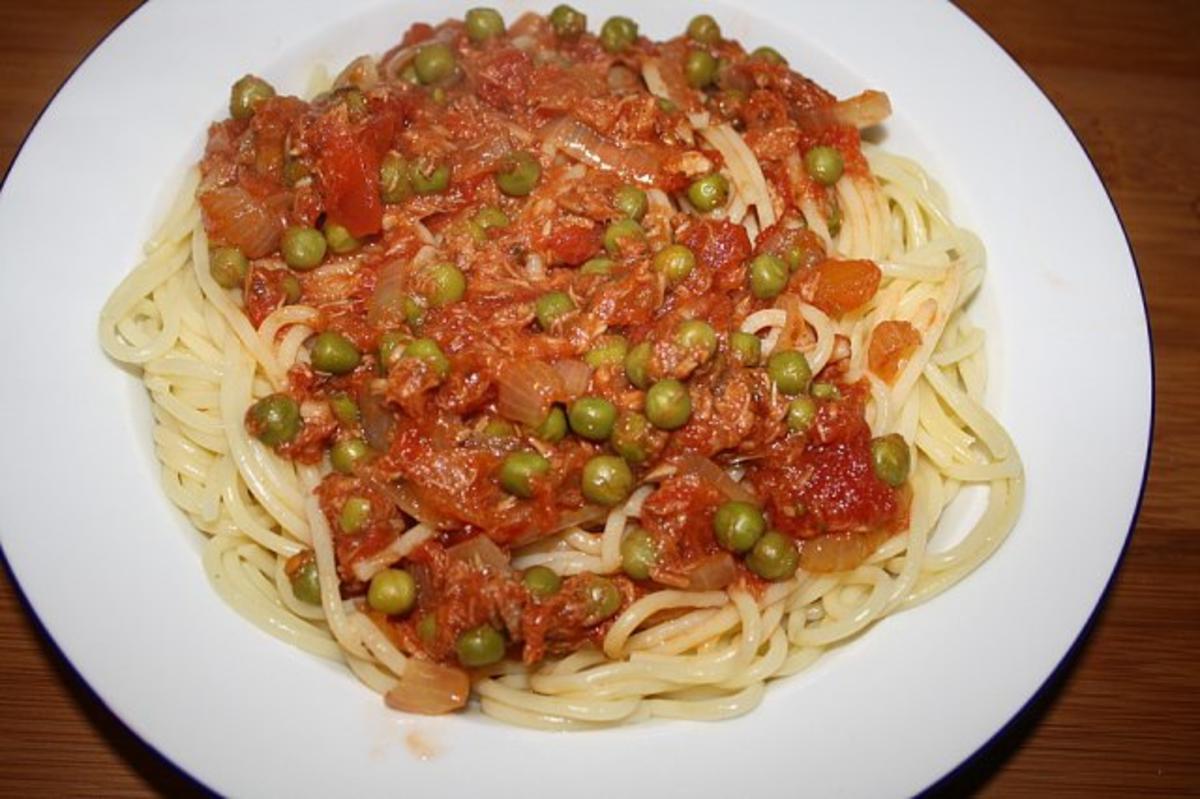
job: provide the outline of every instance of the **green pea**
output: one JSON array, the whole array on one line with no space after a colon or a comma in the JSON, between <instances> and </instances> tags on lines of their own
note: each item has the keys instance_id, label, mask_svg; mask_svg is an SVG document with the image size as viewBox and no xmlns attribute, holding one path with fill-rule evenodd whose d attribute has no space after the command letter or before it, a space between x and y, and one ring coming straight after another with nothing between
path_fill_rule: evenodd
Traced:
<instances>
[{"instance_id":1,"label":"green pea","mask_svg":"<svg viewBox=\"0 0 1200 799\"><path fill-rule=\"evenodd\" d=\"M275 96L275 92L272 86L260 78L247 74L232 85L229 104L230 113L233 118L241 120L247 119L254 114L258 105L262 102Z\"/></svg>"},{"instance_id":2,"label":"green pea","mask_svg":"<svg viewBox=\"0 0 1200 799\"><path fill-rule=\"evenodd\" d=\"M601 29L599 36L602 47L609 53L617 53L626 49L636 41L638 34L638 24L631 19L623 16L614 16L605 21Z\"/></svg>"},{"instance_id":3,"label":"green pea","mask_svg":"<svg viewBox=\"0 0 1200 799\"><path fill-rule=\"evenodd\" d=\"M554 323L575 309L575 304L565 292L556 291L544 294L535 301L535 313L539 326L544 330L550 330Z\"/></svg>"},{"instance_id":4,"label":"green pea","mask_svg":"<svg viewBox=\"0 0 1200 799\"><path fill-rule=\"evenodd\" d=\"M323 233L329 249L338 254L346 254L359 248L361 242L352 235L347 228L339 224L327 221L323 228Z\"/></svg>"},{"instance_id":5,"label":"green pea","mask_svg":"<svg viewBox=\"0 0 1200 799\"><path fill-rule=\"evenodd\" d=\"M387 331L380 336L378 351L380 364L385 371L389 368L399 352L403 352L401 348L411 340L409 336L398 331Z\"/></svg>"},{"instance_id":6,"label":"green pea","mask_svg":"<svg viewBox=\"0 0 1200 799\"><path fill-rule=\"evenodd\" d=\"M491 625L483 624L459 634L456 644L456 653L461 664L469 668L476 668L493 664L503 659L506 647L504 636Z\"/></svg>"},{"instance_id":7,"label":"green pea","mask_svg":"<svg viewBox=\"0 0 1200 799\"><path fill-rule=\"evenodd\" d=\"M374 610L391 615L406 614L415 604L417 589L416 582L409 572L403 569L389 568L375 574L370 581L367 598L369 606Z\"/></svg>"},{"instance_id":8,"label":"green pea","mask_svg":"<svg viewBox=\"0 0 1200 799\"><path fill-rule=\"evenodd\" d=\"M630 464L638 465L645 462L649 458L648 443L650 427L646 417L640 413L630 412L622 412L618 417L609 442L615 452Z\"/></svg>"},{"instance_id":9,"label":"green pea","mask_svg":"<svg viewBox=\"0 0 1200 799\"><path fill-rule=\"evenodd\" d=\"M696 42L707 45L713 45L721 39L721 29L716 20L711 15L703 14L694 17L689 23L687 29L687 35Z\"/></svg>"},{"instance_id":10,"label":"green pea","mask_svg":"<svg viewBox=\"0 0 1200 799\"><path fill-rule=\"evenodd\" d=\"M422 160L412 166L410 170L410 179L413 190L420 195L426 195L443 192L447 189L451 175L450 166L445 164L435 164Z\"/></svg>"},{"instance_id":11,"label":"green pea","mask_svg":"<svg viewBox=\"0 0 1200 799\"><path fill-rule=\"evenodd\" d=\"M804 157L804 163L807 173L817 182L827 186L831 186L836 183L843 173L844 167L843 157L838 149L828 146L817 146L807 151Z\"/></svg>"},{"instance_id":12,"label":"green pea","mask_svg":"<svg viewBox=\"0 0 1200 799\"><path fill-rule=\"evenodd\" d=\"M581 477L581 487L583 495L589 502L609 507L619 504L627 498L634 485L634 476L628 464L619 457L607 455L599 455L591 458L584 466Z\"/></svg>"},{"instance_id":13,"label":"green pea","mask_svg":"<svg viewBox=\"0 0 1200 799\"><path fill-rule=\"evenodd\" d=\"M325 257L327 245L325 238L320 231L310 227L300 226L289 226L285 231L281 240L281 250L284 260L290 267L299 271L307 271L319 265Z\"/></svg>"},{"instance_id":14,"label":"green pea","mask_svg":"<svg viewBox=\"0 0 1200 799\"><path fill-rule=\"evenodd\" d=\"M522 576L522 583L531 594L538 597L546 597L555 594L560 590L562 582L561 577L549 567L542 565L537 565L525 570Z\"/></svg>"},{"instance_id":15,"label":"green pea","mask_svg":"<svg viewBox=\"0 0 1200 799\"><path fill-rule=\"evenodd\" d=\"M717 60L705 50L691 50L686 57L684 64L684 74L689 85L697 89L702 89L713 83L717 72Z\"/></svg>"},{"instance_id":16,"label":"green pea","mask_svg":"<svg viewBox=\"0 0 1200 799\"><path fill-rule=\"evenodd\" d=\"M750 55L751 58L760 60L773 65L786 65L788 61L775 49L768 46L761 46L753 51Z\"/></svg>"},{"instance_id":17,"label":"green pea","mask_svg":"<svg viewBox=\"0 0 1200 799\"><path fill-rule=\"evenodd\" d=\"M614 205L617 211L626 217L638 222L642 220L648 209L648 202L646 193L635 186L626 185L619 188L614 195Z\"/></svg>"},{"instance_id":18,"label":"green pea","mask_svg":"<svg viewBox=\"0 0 1200 799\"><path fill-rule=\"evenodd\" d=\"M603 244L608 253L613 256L618 256L629 241L644 241L645 235L641 226L635 220L626 218L616 221L608 225L603 235Z\"/></svg>"},{"instance_id":19,"label":"green pea","mask_svg":"<svg viewBox=\"0 0 1200 799\"><path fill-rule=\"evenodd\" d=\"M766 530L766 520L760 509L751 503L743 501L730 501L722 504L718 509L713 520L714 533L718 544L725 549L740 554L751 550Z\"/></svg>"},{"instance_id":20,"label":"green pea","mask_svg":"<svg viewBox=\"0 0 1200 799\"><path fill-rule=\"evenodd\" d=\"M598 275L605 276L610 275L615 264L612 260L606 257L597 257L588 260L580 266L579 271L580 275Z\"/></svg>"},{"instance_id":21,"label":"green pea","mask_svg":"<svg viewBox=\"0 0 1200 799\"><path fill-rule=\"evenodd\" d=\"M539 439L552 443L557 443L565 437L568 429L566 414L562 408L556 405L550 409L544 420L535 428L534 433Z\"/></svg>"},{"instance_id":22,"label":"green pea","mask_svg":"<svg viewBox=\"0 0 1200 799\"><path fill-rule=\"evenodd\" d=\"M675 341L679 346L687 350L699 351L705 361L712 357L716 350L718 342L716 333L712 326L703 320L692 319L682 322L676 330Z\"/></svg>"},{"instance_id":23,"label":"green pea","mask_svg":"<svg viewBox=\"0 0 1200 799\"><path fill-rule=\"evenodd\" d=\"M502 462L499 472L499 481L503 489L510 494L523 498L530 498L533 494L533 482L536 477L547 474L551 467L550 461L538 453L530 451L511 452Z\"/></svg>"},{"instance_id":24,"label":"green pea","mask_svg":"<svg viewBox=\"0 0 1200 799\"><path fill-rule=\"evenodd\" d=\"M449 46L440 42L433 42L419 48L413 62L418 80L423 84L427 85L444 80L452 75L456 67L455 55Z\"/></svg>"},{"instance_id":25,"label":"green pea","mask_svg":"<svg viewBox=\"0 0 1200 799\"><path fill-rule=\"evenodd\" d=\"M557 36L564 38L577 37L586 30L586 15L566 4L560 4L553 9L549 16L549 21Z\"/></svg>"},{"instance_id":26,"label":"green pea","mask_svg":"<svg viewBox=\"0 0 1200 799\"><path fill-rule=\"evenodd\" d=\"M698 178L691 183L687 191L688 200L699 212L709 212L722 207L726 204L729 194L729 184L725 176L719 173L713 173L708 175Z\"/></svg>"},{"instance_id":27,"label":"green pea","mask_svg":"<svg viewBox=\"0 0 1200 799\"><path fill-rule=\"evenodd\" d=\"M450 373L450 363L434 339L420 338L412 341L404 349L403 356L417 359L423 361L441 377L445 378Z\"/></svg>"},{"instance_id":28,"label":"green pea","mask_svg":"<svg viewBox=\"0 0 1200 799\"><path fill-rule=\"evenodd\" d=\"M645 415L652 425L662 430L675 430L685 425L691 415L692 407L690 395L686 386L678 380L668 379L655 383L647 392L645 399Z\"/></svg>"},{"instance_id":29,"label":"green pea","mask_svg":"<svg viewBox=\"0 0 1200 799\"><path fill-rule=\"evenodd\" d=\"M812 376L811 369L804 355L796 350L780 350L772 353L768 359L767 366L768 375L775 384L780 392L786 395L793 396L804 392L808 386Z\"/></svg>"},{"instance_id":30,"label":"green pea","mask_svg":"<svg viewBox=\"0 0 1200 799\"><path fill-rule=\"evenodd\" d=\"M209 271L215 282L220 286L227 289L240 288L244 283L249 267L248 261L244 254L237 247L221 247L210 251L210 258Z\"/></svg>"},{"instance_id":31,"label":"green pea","mask_svg":"<svg viewBox=\"0 0 1200 799\"><path fill-rule=\"evenodd\" d=\"M418 85L420 82L415 67L411 62L402 69L399 77L401 81L410 85Z\"/></svg>"},{"instance_id":32,"label":"green pea","mask_svg":"<svg viewBox=\"0 0 1200 799\"><path fill-rule=\"evenodd\" d=\"M492 229L505 227L510 224L510 218L500 209L494 206L490 206L482 209L474 215L473 221L485 232Z\"/></svg>"},{"instance_id":33,"label":"green pea","mask_svg":"<svg viewBox=\"0 0 1200 799\"><path fill-rule=\"evenodd\" d=\"M341 528L345 533L352 534L360 530L370 517L372 508L369 500L360 496L351 496L343 504L339 520Z\"/></svg>"},{"instance_id":34,"label":"green pea","mask_svg":"<svg viewBox=\"0 0 1200 799\"><path fill-rule=\"evenodd\" d=\"M342 335L332 331L324 331L315 338L311 352L311 362L314 369L321 372L340 375L353 371L361 361L361 354L352 342Z\"/></svg>"},{"instance_id":35,"label":"green pea","mask_svg":"<svg viewBox=\"0 0 1200 799\"><path fill-rule=\"evenodd\" d=\"M368 457L370 453L370 449L365 441L359 438L347 439L336 442L330 449L331 464L336 471L346 474L352 474L356 464Z\"/></svg>"},{"instance_id":36,"label":"green pea","mask_svg":"<svg viewBox=\"0 0 1200 799\"><path fill-rule=\"evenodd\" d=\"M637 580L644 580L649 578L651 572L658 563L659 555L657 544L652 535L646 530L636 526L626 534L621 543L622 569L630 577Z\"/></svg>"},{"instance_id":37,"label":"green pea","mask_svg":"<svg viewBox=\"0 0 1200 799\"><path fill-rule=\"evenodd\" d=\"M438 627L435 614L427 613L421 616L416 625L416 632L421 641L427 646L431 645L436 639Z\"/></svg>"},{"instance_id":38,"label":"green pea","mask_svg":"<svg viewBox=\"0 0 1200 799\"><path fill-rule=\"evenodd\" d=\"M360 416L360 410L356 400L345 392L336 394L330 398L331 409L338 422L344 426L351 426L358 423Z\"/></svg>"},{"instance_id":39,"label":"green pea","mask_svg":"<svg viewBox=\"0 0 1200 799\"><path fill-rule=\"evenodd\" d=\"M745 559L746 566L755 574L770 581L776 581L788 579L794 575L799 565L799 554L794 541L789 537L777 531L769 531L760 537Z\"/></svg>"},{"instance_id":40,"label":"green pea","mask_svg":"<svg viewBox=\"0 0 1200 799\"><path fill-rule=\"evenodd\" d=\"M836 237L840 232L842 225L842 213L839 205L834 204L827 217L827 226L830 236Z\"/></svg>"},{"instance_id":41,"label":"green pea","mask_svg":"<svg viewBox=\"0 0 1200 799\"><path fill-rule=\"evenodd\" d=\"M418 327L423 321L426 309L422 300L412 296L405 296L402 302L403 311L406 323L411 327Z\"/></svg>"},{"instance_id":42,"label":"green pea","mask_svg":"<svg viewBox=\"0 0 1200 799\"><path fill-rule=\"evenodd\" d=\"M302 295L302 288L298 279L293 275L289 273L284 275L281 281L281 286L284 292L286 304L293 304L299 301Z\"/></svg>"},{"instance_id":43,"label":"green pea","mask_svg":"<svg viewBox=\"0 0 1200 799\"><path fill-rule=\"evenodd\" d=\"M407 200L414 193L410 173L410 166L404 158L395 153L388 153L381 162L379 179L380 193L381 198L385 203L394 204Z\"/></svg>"},{"instance_id":44,"label":"green pea","mask_svg":"<svg viewBox=\"0 0 1200 799\"><path fill-rule=\"evenodd\" d=\"M678 284L687 278L695 267L696 261L695 255L688 247L678 244L671 244L655 254L652 263L654 270L663 274L671 284Z\"/></svg>"},{"instance_id":45,"label":"green pea","mask_svg":"<svg viewBox=\"0 0 1200 799\"><path fill-rule=\"evenodd\" d=\"M789 404L786 419L789 429L795 431L806 431L811 427L816 415L816 406L813 400L809 397L801 395L795 398Z\"/></svg>"},{"instance_id":46,"label":"green pea","mask_svg":"<svg viewBox=\"0 0 1200 799\"><path fill-rule=\"evenodd\" d=\"M895 433L872 439L870 446L873 467L879 478L892 487L899 487L904 484L909 475L911 464L909 447L900 435Z\"/></svg>"},{"instance_id":47,"label":"green pea","mask_svg":"<svg viewBox=\"0 0 1200 799\"><path fill-rule=\"evenodd\" d=\"M297 599L308 604L319 605L321 600L321 595L318 571L316 561L310 557L289 579L293 594Z\"/></svg>"},{"instance_id":48,"label":"green pea","mask_svg":"<svg viewBox=\"0 0 1200 799\"><path fill-rule=\"evenodd\" d=\"M614 582L604 577L596 575L589 575L583 589L587 601L588 611L586 623L594 624L612 617L619 609L622 602L622 595Z\"/></svg>"},{"instance_id":49,"label":"green pea","mask_svg":"<svg viewBox=\"0 0 1200 799\"><path fill-rule=\"evenodd\" d=\"M468 9L465 18L465 27L469 38L474 42L479 43L503 34L505 30L505 25L502 17L496 9L485 7Z\"/></svg>"},{"instance_id":50,"label":"green pea","mask_svg":"<svg viewBox=\"0 0 1200 799\"><path fill-rule=\"evenodd\" d=\"M819 382L813 384L811 391L813 397L818 399L834 401L841 398L841 393L839 389L835 384L827 382Z\"/></svg>"},{"instance_id":51,"label":"green pea","mask_svg":"<svg viewBox=\"0 0 1200 799\"><path fill-rule=\"evenodd\" d=\"M744 366L751 367L757 366L761 360L762 342L755 334L739 331L730 334L729 340L730 348L736 360Z\"/></svg>"},{"instance_id":52,"label":"green pea","mask_svg":"<svg viewBox=\"0 0 1200 799\"><path fill-rule=\"evenodd\" d=\"M616 407L609 401L602 397L581 397L570 404L567 416L571 430L581 437L589 440L598 442L607 440L611 435L617 415Z\"/></svg>"},{"instance_id":53,"label":"green pea","mask_svg":"<svg viewBox=\"0 0 1200 799\"><path fill-rule=\"evenodd\" d=\"M429 288L426 298L430 307L439 308L459 301L463 298L466 288L466 278L463 272L451 263L442 263L429 268L426 274Z\"/></svg>"},{"instance_id":54,"label":"green pea","mask_svg":"<svg viewBox=\"0 0 1200 799\"><path fill-rule=\"evenodd\" d=\"M751 292L759 299L771 299L782 293L788 282L789 272L787 264L781 259L766 252L755 257L749 265L749 280Z\"/></svg>"},{"instance_id":55,"label":"green pea","mask_svg":"<svg viewBox=\"0 0 1200 799\"><path fill-rule=\"evenodd\" d=\"M506 195L516 197L523 197L529 195L538 183L541 172L540 164L534 155L527 151L516 151L506 156L501 162L499 171L494 174L494 179L499 189Z\"/></svg>"},{"instance_id":56,"label":"green pea","mask_svg":"<svg viewBox=\"0 0 1200 799\"><path fill-rule=\"evenodd\" d=\"M593 368L623 364L629 348L627 339L623 336L617 335L602 337L584 356L585 362Z\"/></svg>"},{"instance_id":57,"label":"green pea","mask_svg":"<svg viewBox=\"0 0 1200 799\"><path fill-rule=\"evenodd\" d=\"M644 341L633 347L625 358L625 373L631 384L640 389L646 389L649 385L649 367L652 355L652 346L650 342Z\"/></svg>"},{"instance_id":58,"label":"green pea","mask_svg":"<svg viewBox=\"0 0 1200 799\"><path fill-rule=\"evenodd\" d=\"M298 434L301 424L299 406L295 399L286 394L276 393L258 400L251 408L250 414L254 422L256 437L263 443L272 447L289 442Z\"/></svg>"}]
</instances>

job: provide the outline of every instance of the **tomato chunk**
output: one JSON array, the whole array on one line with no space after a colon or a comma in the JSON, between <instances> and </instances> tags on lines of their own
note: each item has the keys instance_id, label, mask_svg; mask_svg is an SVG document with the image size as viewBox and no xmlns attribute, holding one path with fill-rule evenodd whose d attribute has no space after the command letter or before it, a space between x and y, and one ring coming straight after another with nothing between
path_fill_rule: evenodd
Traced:
<instances>
[{"instance_id":1,"label":"tomato chunk","mask_svg":"<svg viewBox=\"0 0 1200 799\"><path fill-rule=\"evenodd\" d=\"M894 381L904 363L921 343L922 339L921 334L909 322L897 320L886 320L878 324L872 332L868 352L868 367L879 377L889 383Z\"/></svg>"}]
</instances>

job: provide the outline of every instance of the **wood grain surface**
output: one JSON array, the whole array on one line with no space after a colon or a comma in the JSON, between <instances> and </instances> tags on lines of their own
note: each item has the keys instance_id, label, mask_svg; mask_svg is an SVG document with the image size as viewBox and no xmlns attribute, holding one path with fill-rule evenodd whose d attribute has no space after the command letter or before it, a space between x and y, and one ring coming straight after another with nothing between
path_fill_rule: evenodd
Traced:
<instances>
[{"instance_id":1,"label":"wood grain surface","mask_svg":"<svg viewBox=\"0 0 1200 799\"><path fill-rule=\"evenodd\" d=\"M1195 331L1200 312L1200 2L1185 0L1136 3L1125 0L963 0L958 4L1018 61L1060 109L1088 150L1115 201L1136 254L1151 314L1157 383L1154 453L1141 515L1117 579L1083 643L1036 700L994 743L934 790L936 795L1010 796L1200 795L1200 476L1200 352ZM200 789L133 736L80 681L36 624L5 570L0 576L0 796L126 796L195 794ZM0 0L0 170L6 171L20 143L55 90L94 45L138 4L133 0ZM1114 364L1112 378L1120 380L1120 364Z\"/></svg>"}]
</instances>

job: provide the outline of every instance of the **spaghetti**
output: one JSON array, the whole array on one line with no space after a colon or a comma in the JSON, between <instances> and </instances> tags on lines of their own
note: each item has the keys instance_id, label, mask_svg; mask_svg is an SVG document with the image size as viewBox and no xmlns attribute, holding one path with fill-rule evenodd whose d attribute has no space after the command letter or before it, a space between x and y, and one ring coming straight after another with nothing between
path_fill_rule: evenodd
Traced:
<instances>
[{"instance_id":1,"label":"spaghetti","mask_svg":"<svg viewBox=\"0 0 1200 799\"><path fill-rule=\"evenodd\" d=\"M434 28L418 25L384 58L359 58L310 103L278 96L258 78L235 84L230 120L213 126L204 162L191 173L140 263L115 290L101 313L101 343L113 359L139 367L154 411L154 441L165 493L207 537L203 566L222 599L266 632L319 656L341 661L394 708L427 713L455 710L474 692L483 711L506 722L550 729L585 729L658 717L721 720L753 709L770 680L793 674L882 618L933 597L975 569L1001 544L1021 509L1023 470L1012 441L983 405L987 373L983 335L964 312L983 279L986 255L977 237L951 223L944 195L915 162L860 144L857 130L887 116L886 98L874 91L839 103L765 48L748 55L704 16L670 42L650 43L627 18L612 18L592 37L580 13L562 5L548 17L525 15L508 28L486 8ZM943 511L970 484L986 489L986 509L965 536L947 549L930 546Z\"/></svg>"}]
</instances>

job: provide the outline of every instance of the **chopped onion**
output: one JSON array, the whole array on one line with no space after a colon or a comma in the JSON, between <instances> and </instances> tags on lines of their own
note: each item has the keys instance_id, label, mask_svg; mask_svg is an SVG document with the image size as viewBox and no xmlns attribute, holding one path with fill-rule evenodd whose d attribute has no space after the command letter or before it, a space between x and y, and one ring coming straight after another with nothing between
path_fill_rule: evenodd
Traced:
<instances>
[{"instance_id":1,"label":"chopped onion","mask_svg":"<svg viewBox=\"0 0 1200 799\"><path fill-rule=\"evenodd\" d=\"M465 706L469 697L470 687L469 677L462 669L421 660L409 658L396 686L387 692L384 699L388 707L401 711L429 715L439 715L457 710Z\"/></svg>"},{"instance_id":2,"label":"chopped onion","mask_svg":"<svg viewBox=\"0 0 1200 799\"><path fill-rule=\"evenodd\" d=\"M846 571L859 567L885 541L891 536L885 531L871 530L862 532L846 532L823 535L798 542L800 553L800 567L807 571L821 573Z\"/></svg>"},{"instance_id":3,"label":"chopped onion","mask_svg":"<svg viewBox=\"0 0 1200 799\"><path fill-rule=\"evenodd\" d=\"M446 553L451 559L460 561L474 565L494 574L509 574L512 570L509 555L487 536L482 533L472 538L454 545L447 549Z\"/></svg>"},{"instance_id":4,"label":"chopped onion","mask_svg":"<svg viewBox=\"0 0 1200 799\"><path fill-rule=\"evenodd\" d=\"M554 363L553 367L560 377L562 386L562 393L558 399L571 399L577 397L586 392L590 381L591 369L585 362L575 359L564 359Z\"/></svg>"},{"instance_id":5,"label":"chopped onion","mask_svg":"<svg viewBox=\"0 0 1200 799\"><path fill-rule=\"evenodd\" d=\"M360 406L362 414L362 424L367 442L373 449L382 452L389 451L391 440L391 434L395 421L389 411L385 408L381 399L374 393L368 389L361 397Z\"/></svg>"},{"instance_id":6,"label":"chopped onion","mask_svg":"<svg viewBox=\"0 0 1200 799\"><path fill-rule=\"evenodd\" d=\"M404 320L404 302L405 296L404 285L405 259L395 258L385 263L378 271L376 284L367 309L367 321L375 327L386 329L393 327Z\"/></svg>"},{"instance_id":7,"label":"chopped onion","mask_svg":"<svg viewBox=\"0 0 1200 799\"><path fill-rule=\"evenodd\" d=\"M848 125L861 129L878 124L891 115L891 107L889 98L885 93L874 90L869 90L857 95L840 101L830 106L814 109L803 114L799 121L814 126L820 126L830 123Z\"/></svg>"},{"instance_id":8,"label":"chopped onion","mask_svg":"<svg viewBox=\"0 0 1200 799\"><path fill-rule=\"evenodd\" d=\"M733 582L736 576L736 569L734 560L731 554L727 552L720 552L708 556L690 564L683 572L688 581L686 590L701 591L723 589Z\"/></svg>"},{"instance_id":9,"label":"chopped onion","mask_svg":"<svg viewBox=\"0 0 1200 799\"><path fill-rule=\"evenodd\" d=\"M545 419L552 402L563 394L562 378L554 368L540 360L512 361L502 370L498 380L498 412L509 419L534 428Z\"/></svg>"},{"instance_id":10,"label":"chopped onion","mask_svg":"<svg viewBox=\"0 0 1200 799\"><path fill-rule=\"evenodd\" d=\"M708 458L692 453L685 453L677 459L677 474L682 475L690 473L697 474L701 480L715 487L730 500L758 503L756 497L744 486L735 480L716 464Z\"/></svg>"},{"instance_id":11,"label":"chopped onion","mask_svg":"<svg viewBox=\"0 0 1200 799\"><path fill-rule=\"evenodd\" d=\"M404 483L388 484L382 482L374 484L383 493L401 510L412 518L431 528L438 528L444 520L442 516L430 511Z\"/></svg>"},{"instance_id":12,"label":"chopped onion","mask_svg":"<svg viewBox=\"0 0 1200 799\"><path fill-rule=\"evenodd\" d=\"M588 165L614 172L627 179L648 184L655 183L658 170L658 163L652 151L644 146L624 149L577 120L564 116L545 126L540 133L545 143Z\"/></svg>"},{"instance_id":13,"label":"chopped onion","mask_svg":"<svg viewBox=\"0 0 1200 799\"><path fill-rule=\"evenodd\" d=\"M375 59L369 55L363 55L350 62L334 80L333 85L335 89L352 86L363 91L368 91L376 87L379 81L379 73Z\"/></svg>"},{"instance_id":14,"label":"chopped onion","mask_svg":"<svg viewBox=\"0 0 1200 799\"><path fill-rule=\"evenodd\" d=\"M200 197L207 223L215 239L241 249L248 258L257 258L265 256L278 248L283 229L282 216L267 203L256 198L239 185L207 190Z\"/></svg>"}]
</instances>

